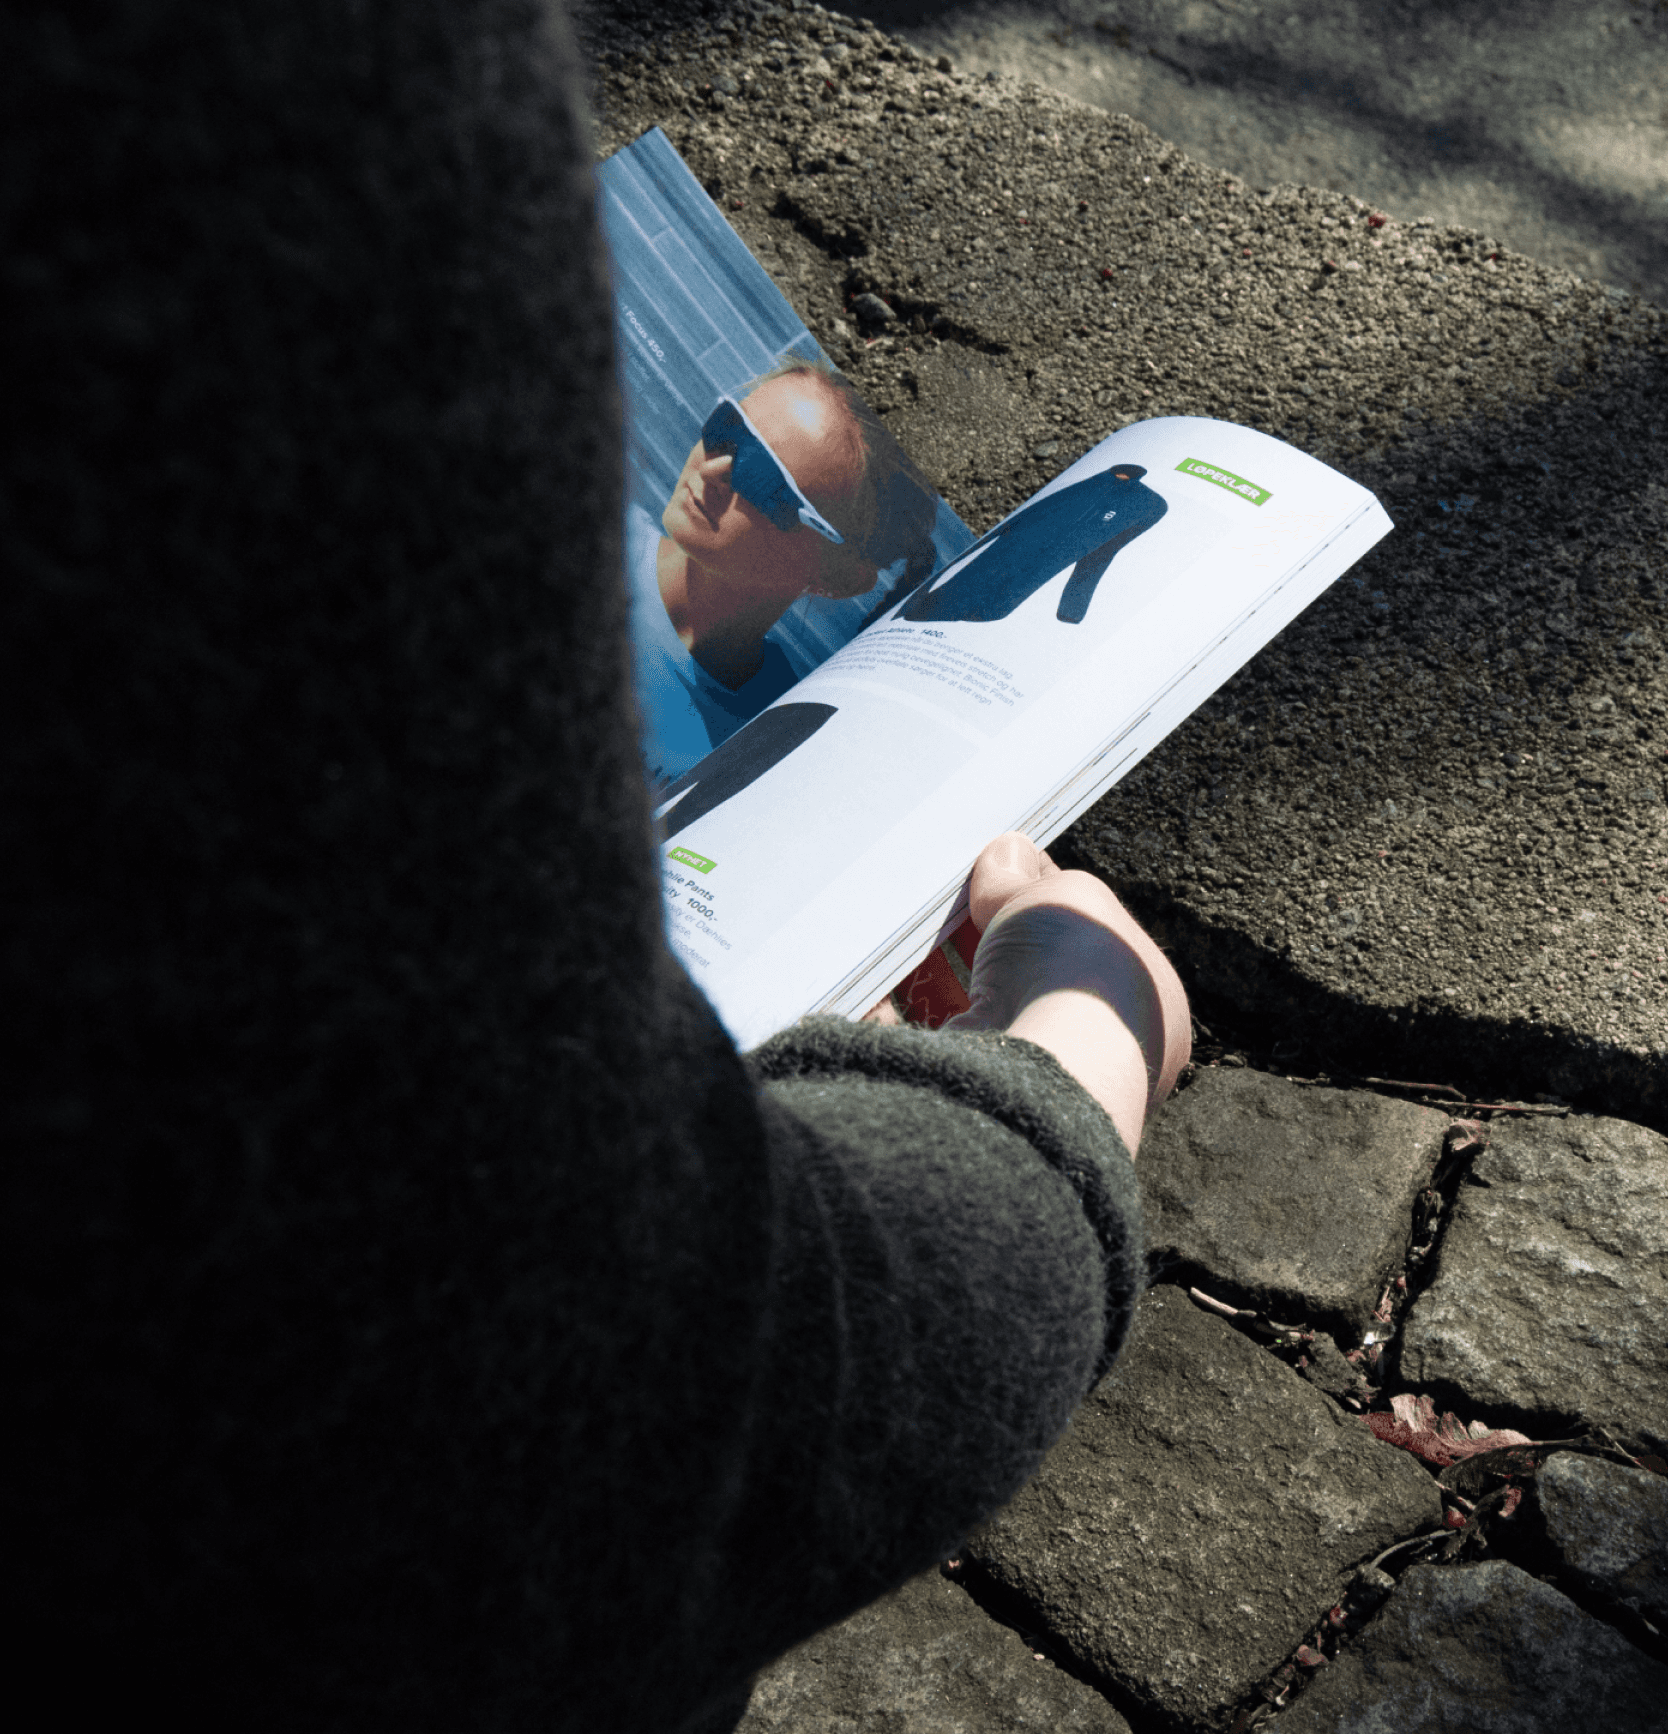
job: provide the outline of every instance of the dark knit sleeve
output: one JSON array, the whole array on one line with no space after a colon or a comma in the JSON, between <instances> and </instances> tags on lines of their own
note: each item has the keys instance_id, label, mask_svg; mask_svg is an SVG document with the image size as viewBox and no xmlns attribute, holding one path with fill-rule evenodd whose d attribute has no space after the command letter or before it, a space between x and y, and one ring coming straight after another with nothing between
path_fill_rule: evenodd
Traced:
<instances>
[{"instance_id":1,"label":"dark knit sleeve","mask_svg":"<svg viewBox=\"0 0 1668 1734\"><path fill-rule=\"evenodd\" d=\"M13 1087L0 1094L11 1244L0 1266L13 1467L4 1488L13 1650L65 1725L111 1726L144 1702L172 1729L509 1729L669 1734L784 1649L926 1565L1021 1486L1125 1331L1139 1263L1133 1174L1100 1113L1041 1051L1010 1042L808 1023L744 1060L667 948L619 565L620 437L609 295L577 56L546 0L107 0L0 9L0 134L11 440L0 444L0 760L12 933L1 955Z\"/></svg>"},{"instance_id":2,"label":"dark knit sleeve","mask_svg":"<svg viewBox=\"0 0 1668 1734\"><path fill-rule=\"evenodd\" d=\"M1088 1382L1097 1382L1109 1370L1125 1339L1142 1278L1143 1246L1139 1191L1129 1151L1108 1116L1051 1053L1028 1042L997 1033L950 1034L829 1019L809 1019L770 1040L751 1057L756 1074L808 1134L834 1148L867 1148L883 1175L902 1161L925 1161L955 1182L959 1132L904 1130L889 1119L899 1091L856 1087L862 1083L908 1088L919 1111L922 1093L975 1111L993 1124L977 1148L992 1144L1012 1153L1014 1140L996 1137L995 1128L1017 1136L1030 1150L1015 1179L1027 1191L1045 1189L1034 1165L1039 1158L1063 1183L1045 1188L1055 1198L1070 1194L1093 1233L1100 1259L1102 1337ZM944 1220L989 1208L995 1199L943 1199Z\"/></svg>"},{"instance_id":3,"label":"dark knit sleeve","mask_svg":"<svg viewBox=\"0 0 1668 1734\"><path fill-rule=\"evenodd\" d=\"M718 1546L739 1649L725 1659L735 1672L749 1669L950 1554L972 1528L1021 1489L1124 1340L1142 1276L1142 1231L1133 1165L1105 1113L1046 1051L1003 1035L956 1035L813 1019L779 1035L751 1055L770 1155L771 1249L751 1406L741 1433L742 1497Z\"/></svg>"}]
</instances>

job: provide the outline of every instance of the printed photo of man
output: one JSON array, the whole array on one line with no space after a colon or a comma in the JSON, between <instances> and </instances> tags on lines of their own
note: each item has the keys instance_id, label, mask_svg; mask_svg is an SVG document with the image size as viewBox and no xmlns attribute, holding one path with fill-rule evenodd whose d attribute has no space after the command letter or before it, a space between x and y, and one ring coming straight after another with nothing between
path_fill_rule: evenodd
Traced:
<instances>
[{"instance_id":1,"label":"printed photo of man","mask_svg":"<svg viewBox=\"0 0 1668 1734\"><path fill-rule=\"evenodd\" d=\"M632 595L638 700L645 717L645 752L652 782L664 785L682 774L795 684L813 667L777 630L789 607L806 597L853 598L872 590L882 570L900 561L908 578L918 582L936 563L931 533L936 503L929 486L846 380L829 367L791 357L733 397L721 397L706 419L658 518L636 502L626 513L626 564Z\"/></svg>"}]
</instances>

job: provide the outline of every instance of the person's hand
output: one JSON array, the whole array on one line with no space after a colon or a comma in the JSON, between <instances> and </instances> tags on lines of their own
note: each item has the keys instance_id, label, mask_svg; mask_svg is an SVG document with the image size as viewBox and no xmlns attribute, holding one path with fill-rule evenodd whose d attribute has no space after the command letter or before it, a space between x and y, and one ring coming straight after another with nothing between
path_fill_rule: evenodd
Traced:
<instances>
[{"instance_id":1,"label":"person's hand","mask_svg":"<svg viewBox=\"0 0 1668 1734\"><path fill-rule=\"evenodd\" d=\"M1108 887L1088 873L1061 870L1020 833L1007 833L986 846L974 865L970 890L971 917L982 935L972 967L972 1007L943 1026L947 1030L1001 1029L1049 1049L1106 1109L1133 1155L1148 1113L1167 1096L1191 1054L1191 1022L1184 990L1171 964Z\"/></svg>"}]
</instances>

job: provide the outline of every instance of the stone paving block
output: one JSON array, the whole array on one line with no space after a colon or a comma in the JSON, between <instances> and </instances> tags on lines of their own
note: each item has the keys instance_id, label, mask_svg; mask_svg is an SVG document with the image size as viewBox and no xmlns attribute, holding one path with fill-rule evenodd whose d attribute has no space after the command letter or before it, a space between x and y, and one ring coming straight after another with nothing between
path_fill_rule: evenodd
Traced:
<instances>
[{"instance_id":1,"label":"stone paving block","mask_svg":"<svg viewBox=\"0 0 1668 1734\"><path fill-rule=\"evenodd\" d=\"M1438 1525L1441 1510L1433 1479L1410 1455L1386 1446L1267 1352L1169 1286L1152 1290L1141 1302L1132 1341L1115 1370L1095 1389L1030 1486L969 1540L967 1552L1037 1612L1039 1624L1110 1689L1120 1707L1170 1728L1216 1728L1231 1705L1284 1660L1343 1593L1356 1566L1396 1540Z\"/></svg>"},{"instance_id":2,"label":"stone paving block","mask_svg":"<svg viewBox=\"0 0 1668 1734\"><path fill-rule=\"evenodd\" d=\"M934 1571L914 1579L839 1624L796 1647L757 1676L747 1708L734 1734L878 1734L900 1730L921 1734L1129 1734L1129 1724L1093 1689L1033 1654L1015 1632L988 1618L964 1590Z\"/></svg>"},{"instance_id":3,"label":"stone paving block","mask_svg":"<svg viewBox=\"0 0 1668 1734\"><path fill-rule=\"evenodd\" d=\"M1577 1453L1561 1452L1552 1456L1536 1475L1536 1494L1549 1541L1563 1564L1582 1585L1641 1613L1661 1630L1668 1630L1668 1478Z\"/></svg>"},{"instance_id":4,"label":"stone paving block","mask_svg":"<svg viewBox=\"0 0 1668 1734\"><path fill-rule=\"evenodd\" d=\"M1448 1115L1367 1092L1311 1088L1248 1069L1209 1068L1160 1112L1143 1138L1137 1164L1141 1176L1151 1251L1202 1271L1201 1286L1216 1278L1221 1296L1332 1330L1349 1349L1358 1344L1388 1277L1407 1252L1413 1202L1439 1159Z\"/></svg>"},{"instance_id":5,"label":"stone paving block","mask_svg":"<svg viewBox=\"0 0 1668 1734\"><path fill-rule=\"evenodd\" d=\"M1530 1734L1541 1729L1610 1734L1662 1734L1668 1722L1668 1671L1556 1591L1505 1561L1458 1567L1416 1566L1408 1571L1378 1618L1316 1678L1277 1723L1281 1734Z\"/></svg>"},{"instance_id":6,"label":"stone paving block","mask_svg":"<svg viewBox=\"0 0 1668 1734\"><path fill-rule=\"evenodd\" d=\"M1446 1390L1472 1404L1521 1416L1530 1432L1566 1417L1639 1433L1660 1451L1668 1440L1668 1138L1618 1119L1584 1118L1496 1123L1491 1147L1476 1159L1440 1245L1436 1279L1410 1310L1402 1335L1400 1371L1408 1384Z\"/></svg>"}]
</instances>

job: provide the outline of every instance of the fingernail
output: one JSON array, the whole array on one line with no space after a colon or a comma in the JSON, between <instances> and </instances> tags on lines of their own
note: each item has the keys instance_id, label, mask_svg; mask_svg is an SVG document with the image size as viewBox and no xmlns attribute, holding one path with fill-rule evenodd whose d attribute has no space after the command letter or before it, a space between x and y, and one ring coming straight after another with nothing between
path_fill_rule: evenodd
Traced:
<instances>
[{"instance_id":1,"label":"fingernail","mask_svg":"<svg viewBox=\"0 0 1668 1734\"><path fill-rule=\"evenodd\" d=\"M998 840L998 864L1005 869L1033 876L1037 873L1040 858L1039 852L1029 838L1020 833L1009 833Z\"/></svg>"}]
</instances>

